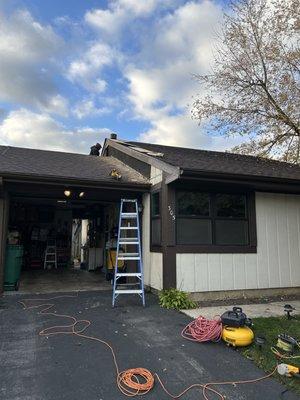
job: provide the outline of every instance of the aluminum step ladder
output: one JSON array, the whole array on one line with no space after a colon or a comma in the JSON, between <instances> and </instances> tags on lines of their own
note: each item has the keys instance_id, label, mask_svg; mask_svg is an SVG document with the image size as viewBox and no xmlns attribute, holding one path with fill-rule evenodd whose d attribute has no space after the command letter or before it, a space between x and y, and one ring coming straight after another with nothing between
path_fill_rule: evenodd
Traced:
<instances>
[{"instance_id":1,"label":"aluminum step ladder","mask_svg":"<svg viewBox=\"0 0 300 400\"><path fill-rule=\"evenodd\" d=\"M48 239L47 244L45 255L44 264L44 269L48 269L48 265L54 265L54 268L57 269L57 256L56 243L55 239Z\"/></svg>"},{"instance_id":2,"label":"aluminum step ladder","mask_svg":"<svg viewBox=\"0 0 300 400\"><path fill-rule=\"evenodd\" d=\"M138 207L138 203L136 199L121 199L119 220L117 245L115 267L114 271L113 292L112 306L114 307L116 299L120 294L137 294L141 297L143 306L145 306L144 281L143 272L143 267L141 249L140 228ZM119 260L130 261L136 261L137 267L135 272L119 272L118 265ZM121 284L117 281L122 277L131 278L136 278L136 282L128 284ZM126 206L132 208L134 212L125 212ZM127 250L128 246L134 250ZM124 252L119 251L124 247Z\"/></svg>"}]
</instances>

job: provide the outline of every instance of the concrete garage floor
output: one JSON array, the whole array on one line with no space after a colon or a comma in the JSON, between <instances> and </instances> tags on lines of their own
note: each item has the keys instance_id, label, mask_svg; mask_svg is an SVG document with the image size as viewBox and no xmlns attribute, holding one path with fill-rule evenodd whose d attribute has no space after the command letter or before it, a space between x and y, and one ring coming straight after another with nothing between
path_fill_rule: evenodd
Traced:
<instances>
[{"instance_id":1,"label":"concrete garage floor","mask_svg":"<svg viewBox=\"0 0 300 400\"><path fill-rule=\"evenodd\" d=\"M161 309L153 295L148 295L146 309L141 308L139 299L122 297L119 301L119 307L111 308L111 292L81 292L76 298L62 298L55 300L55 307L58 312L92 320L92 326L88 329L88 333L111 342L116 352L120 370L142 366L153 372L158 372L170 391L177 393L191 383L258 378L263 375L262 371L255 367L250 360L244 358L237 352L220 343L216 344L202 344L186 341L180 337L181 330L191 319L178 312ZM115 382L116 377L110 352L100 344L69 335L42 337L38 336L38 332L50 325L61 324L56 317L37 314L36 310L23 310L17 301L30 296L16 295L3 297L0 301L0 398L7 400L115 400L127 398L118 391ZM227 399L234 400L258 399L271 400L279 399L284 389L274 378L254 384L219 388ZM153 390L144 397L150 400L164 400L169 399L157 383ZM188 400L198 400L203 398L197 390L182 397ZM299 396L287 391L281 399L288 400L296 400Z\"/></svg>"},{"instance_id":2,"label":"concrete garage floor","mask_svg":"<svg viewBox=\"0 0 300 400\"><path fill-rule=\"evenodd\" d=\"M21 275L19 293L25 294L30 293L48 293L59 292L93 290L111 290L110 282L106 282L104 273L97 271L92 271L90 272L85 270L70 268L57 268L59 269L43 270L39 270L23 271Z\"/></svg>"}]
</instances>

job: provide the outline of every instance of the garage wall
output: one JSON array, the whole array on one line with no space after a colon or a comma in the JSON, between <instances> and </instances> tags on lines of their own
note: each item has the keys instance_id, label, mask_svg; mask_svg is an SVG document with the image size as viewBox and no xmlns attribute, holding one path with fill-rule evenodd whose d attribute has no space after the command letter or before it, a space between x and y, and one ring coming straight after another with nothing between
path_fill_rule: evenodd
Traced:
<instances>
[{"instance_id":1,"label":"garage wall","mask_svg":"<svg viewBox=\"0 0 300 400\"><path fill-rule=\"evenodd\" d=\"M142 225L143 229L142 234L142 249L143 255L144 277L144 281L145 285L149 286L156 289L161 290L163 283L163 278L162 271L163 273L162 262L162 253L154 252L150 252L150 194L143 194L143 210Z\"/></svg>"},{"instance_id":2,"label":"garage wall","mask_svg":"<svg viewBox=\"0 0 300 400\"><path fill-rule=\"evenodd\" d=\"M257 254L177 254L176 261L177 287L183 290L191 292L198 292L228 290L291 287L300 286L300 196L268 193L256 193L257 244Z\"/></svg>"},{"instance_id":3,"label":"garage wall","mask_svg":"<svg viewBox=\"0 0 300 400\"><path fill-rule=\"evenodd\" d=\"M3 196L3 198L0 198L0 295L3 291L4 277L4 269L5 253L6 243L7 229L9 210L9 199L7 196Z\"/></svg>"}]
</instances>

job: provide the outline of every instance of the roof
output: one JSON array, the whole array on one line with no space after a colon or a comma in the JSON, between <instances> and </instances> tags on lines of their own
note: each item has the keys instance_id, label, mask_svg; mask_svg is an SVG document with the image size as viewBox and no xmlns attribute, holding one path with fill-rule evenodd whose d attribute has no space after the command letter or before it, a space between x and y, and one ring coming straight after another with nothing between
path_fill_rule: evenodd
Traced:
<instances>
[{"instance_id":1,"label":"roof","mask_svg":"<svg viewBox=\"0 0 300 400\"><path fill-rule=\"evenodd\" d=\"M236 175L241 175L259 177L287 179L296 180L300 180L300 166L283 162L257 157L224 152L210 151L161 145L136 142L124 142L124 144L129 146L138 151L139 147L150 151L149 155L170 165L178 167L184 171L214 173ZM156 156L152 155L157 152Z\"/></svg>"},{"instance_id":2,"label":"roof","mask_svg":"<svg viewBox=\"0 0 300 400\"><path fill-rule=\"evenodd\" d=\"M101 182L124 185L128 184L133 185L145 185L149 184L146 178L120 161L112 157L101 157L70 153L23 148L6 146L0 146L0 176L23 176L35 178L42 178L58 180L58 179L87 181L96 183ZM117 181L109 175L114 168L121 173L122 179Z\"/></svg>"}]
</instances>

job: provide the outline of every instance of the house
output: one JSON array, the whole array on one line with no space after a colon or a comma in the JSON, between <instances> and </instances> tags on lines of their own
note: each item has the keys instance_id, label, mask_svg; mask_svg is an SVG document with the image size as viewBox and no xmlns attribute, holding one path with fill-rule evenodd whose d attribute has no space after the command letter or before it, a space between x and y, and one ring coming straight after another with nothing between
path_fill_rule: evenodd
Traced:
<instances>
[{"instance_id":1,"label":"house","mask_svg":"<svg viewBox=\"0 0 300 400\"><path fill-rule=\"evenodd\" d=\"M300 293L300 167L282 162L235 154L124 141L114 137L105 140L101 157L13 148L0 147L0 175L2 179L2 194L0 220L2 217L2 268L7 232L9 203L22 200L40 202L42 198L56 202L62 198L62 193L67 187L72 192L84 192L84 198L72 201L73 218L90 219L94 215L95 239L97 248L106 249L113 240L118 211L117 205L121 197L138 198L141 205L142 221L142 236L145 284L154 289L174 287L193 293L198 299L269 295L291 294ZM111 169L116 169L122 177L119 181L110 176Z\"/></svg>"}]
</instances>

